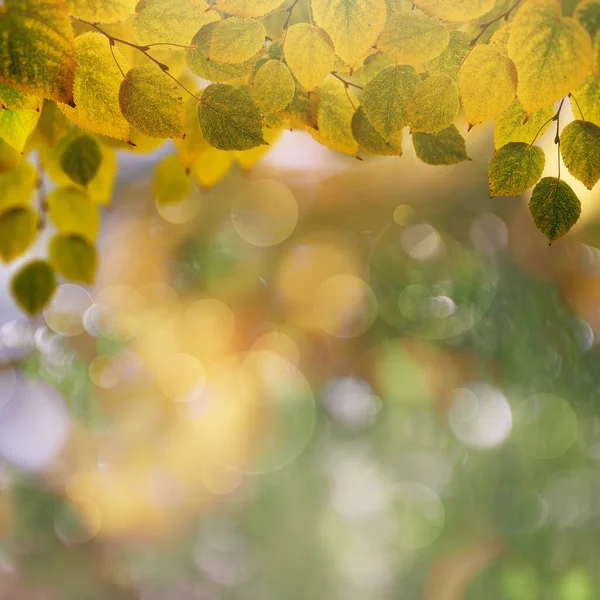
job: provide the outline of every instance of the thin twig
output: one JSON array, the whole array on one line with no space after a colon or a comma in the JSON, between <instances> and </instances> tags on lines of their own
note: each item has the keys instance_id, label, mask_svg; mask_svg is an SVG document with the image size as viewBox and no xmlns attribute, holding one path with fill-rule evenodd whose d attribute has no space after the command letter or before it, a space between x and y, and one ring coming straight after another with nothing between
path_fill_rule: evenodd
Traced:
<instances>
[{"instance_id":1,"label":"thin twig","mask_svg":"<svg viewBox=\"0 0 600 600\"><path fill-rule=\"evenodd\" d=\"M562 107L565 101L565 98L563 98L556 114L556 118L557 126L556 133L554 141L557 146L558 164L558 178L560 181L561 172L560 174L561 169L561 165L560 144L561 140L560 139L560 115Z\"/></svg>"},{"instance_id":2,"label":"thin twig","mask_svg":"<svg viewBox=\"0 0 600 600\"><path fill-rule=\"evenodd\" d=\"M542 124L531 143L529 145L530 148L535 142L538 138L543 129L550 123L553 121L557 121L559 117L565 99L563 98L556 113L550 118Z\"/></svg>"},{"instance_id":3,"label":"thin twig","mask_svg":"<svg viewBox=\"0 0 600 600\"><path fill-rule=\"evenodd\" d=\"M300 0L294 0L291 6L286 9L288 15L286 20L283 26L284 34L282 42L282 53L280 59L280 63L283 59L283 51L287 37L289 26L294 9Z\"/></svg>"},{"instance_id":4,"label":"thin twig","mask_svg":"<svg viewBox=\"0 0 600 600\"><path fill-rule=\"evenodd\" d=\"M347 89L350 86L361 90L365 89L361 86L346 80L340 76L338 74L335 70L330 73L344 84Z\"/></svg>"},{"instance_id":5,"label":"thin twig","mask_svg":"<svg viewBox=\"0 0 600 600\"><path fill-rule=\"evenodd\" d=\"M508 10L494 19L487 23L481 25L482 30L471 42L471 46L474 46L477 42L484 34L488 30L490 26L503 19L508 20L511 14L516 8L522 0L517 0Z\"/></svg>"},{"instance_id":6,"label":"thin twig","mask_svg":"<svg viewBox=\"0 0 600 600\"><path fill-rule=\"evenodd\" d=\"M569 97L573 99L574 100L579 111L581 115L581 119L585 122L585 118L579 103L576 98L572 93L569 93Z\"/></svg>"},{"instance_id":7,"label":"thin twig","mask_svg":"<svg viewBox=\"0 0 600 600\"><path fill-rule=\"evenodd\" d=\"M118 61L114 52L114 42L109 40L109 44L111 52L113 59L119 70L124 80L125 78L126 80L126 75L123 70Z\"/></svg>"}]
</instances>

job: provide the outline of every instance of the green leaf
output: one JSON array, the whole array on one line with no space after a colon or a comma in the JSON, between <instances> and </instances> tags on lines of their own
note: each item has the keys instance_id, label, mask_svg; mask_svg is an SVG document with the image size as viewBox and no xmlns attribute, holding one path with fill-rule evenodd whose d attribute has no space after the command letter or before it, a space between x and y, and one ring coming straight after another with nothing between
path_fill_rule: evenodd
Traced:
<instances>
[{"instance_id":1,"label":"green leaf","mask_svg":"<svg viewBox=\"0 0 600 600\"><path fill-rule=\"evenodd\" d=\"M573 18L565 18L560 16L560 4L554 0L526 0L516 14L511 25L508 52L515 64L519 74L518 97L526 111L538 110L560 99L579 85L589 73L592 61L592 47L589 35L583 26Z\"/></svg>"},{"instance_id":2,"label":"green leaf","mask_svg":"<svg viewBox=\"0 0 600 600\"><path fill-rule=\"evenodd\" d=\"M442 74L429 77L417 85L413 96L408 103L408 114L410 127L412 132L436 133L445 129L452 125L459 111L458 88L452 79L447 75Z\"/></svg>"},{"instance_id":3,"label":"green leaf","mask_svg":"<svg viewBox=\"0 0 600 600\"><path fill-rule=\"evenodd\" d=\"M390 156L402 156L402 131L396 133L390 141L386 141L374 127L366 116L363 107L359 106L352 119L351 127L354 137L360 146L366 151L375 155Z\"/></svg>"},{"instance_id":4,"label":"green leaf","mask_svg":"<svg viewBox=\"0 0 600 600\"><path fill-rule=\"evenodd\" d=\"M30 316L34 316L42 310L52 298L56 285L54 273L51 267L46 261L36 260L25 265L13 276L11 283L11 292L16 302L20 308Z\"/></svg>"},{"instance_id":5,"label":"green leaf","mask_svg":"<svg viewBox=\"0 0 600 600\"><path fill-rule=\"evenodd\" d=\"M459 73L459 88L464 110L470 124L474 125L497 116L506 110L513 102L517 88L517 73L514 63L503 53L495 47L483 45L479 45L474 47L463 63Z\"/></svg>"},{"instance_id":6,"label":"green leaf","mask_svg":"<svg viewBox=\"0 0 600 600\"><path fill-rule=\"evenodd\" d=\"M215 7L219 10L228 14L232 15L248 17L261 17L274 10L283 4L283 0L253 0L250 2L247 0L217 0Z\"/></svg>"},{"instance_id":7,"label":"green leaf","mask_svg":"<svg viewBox=\"0 0 600 600\"><path fill-rule=\"evenodd\" d=\"M152 180L152 186L157 205L162 206L179 203L187 197L192 189L192 179L190 171L183 163L178 155L172 154L167 156L159 162L155 168Z\"/></svg>"},{"instance_id":8,"label":"green leaf","mask_svg":"<svg viewBox=\"0 0 600 600\"><path fill-rule=\"evenodd\" d=\"M517 196L538 182L544 169L545 163L545 156L543 150L536 146L531 146L523 142L511 142L496 151L489 164L488 175L491 196Z\"/></svg>"},{"instance_id":9,"label":"green leaf","mask_svg":"<svg viewBox=\"0 0 600 600\"><path fill-rule=\"evenodd\" d=\"M295 91L295 83L292 75L288 67L278 60L271 59L259 69L254 78L253 92L256 100L263 114L267 114L277 112L283 110L290 104L294 97Z\"/></svg>"},{"instance_id":10,"label":"green leaf","mask_svg":"<svg viewBox=\"0 0 600 600\"><path fill-rule=\"evenodd\" d=\"M223 150L246 150L266 143L263 136L261 114L259 108L254 104L249 88L238 88L224 84L213 84L204 89L198 108L198 118L206 141L214 147Z\"/></svg>"},{"instance_id":11,"label":"green leaf","mask_svg":"<svg viewBox=\"0 0 600 600\"><path fill-rule=\"evenodd\" d=\"M36 238L38 219L36 213L32 210L28 208L15 208L3 213L0 217L0 256L4 262L9 262L20 256L29 248Z\"/></svg>"},{"instance_id":12,"label":"green leaf","mask_svg":"<svg viewBox=\"0 0 600 600\"><path fill-rule=\"evenodd\" d=\"M561 155L565 165L571 174L585 185L588 189L592 189L600 178L600 127L591 122L576 120L568 124L562 131L560 137L561 142L560 147Z\"/></svg>"},{"instance_id":13,"label":"green leaf","mask_svg":"<svg viewBox=\"0 0 600 600\"><path fill-rule=\"evenodd\" d=\"M97 23L115 23L126 19L134 10L138 0L65 0L66 6L70 14L81 19Z\"/></svg>"},{"instance_id":14,"label":"green leaf","mask_svg":"<svg viewBox=\"0 0 600 600\"><path fill-rule=\"evenodd\" d=\"M581 202L568 184L561 180L553 177L545 177L537 184L533 191L529 207L536 226L552 242L564 236L578 220L581 212Z\"/></svg>"},{"instance_id":15,"label":"green leaf","mask_svg":"<svg viewBox=\"0 0 600 600\"><path fill-rule=\"evenodd\" d=\"M230 64L239 64L247 61L260 51L264 45L266 33L264 25L260 22L250 18L232 17L215 23L210 42L209 55L210 60L214 60Z\"/></svg>"},{"instance_id":16,"label":"green leaf","mask_svg":"<svg viewBox=\"0 0 600 600\"><path fill-rule=\"evenodd\" d=\"M212 22L202 27L194 36L190 48L186 52L186 59L189 69L196 75L209 81L218 82L222 82L242 77L248 74L260 56L256 55L247 61L240 64L231 64L213 60L210 59L210 52L211 40L217 23Z\"/></svg>"},{"instance_id":17,"label":"green leaf","mask_svg":"<svg viewBox=\"0 0 600 600\"><path fill-rule=\"evenodd\" d=\"M319 27L305 23L298 23L291 26L288 30L284 48L284 53L287 64L298 81L307 91L311 91L322 83L334 67L335 59L335 52L333 43L328 33Z\"/></svg>"},{"instance_id":18,"label":"green leaf","mask_svg":"<svg viewBox=\"0 0 600 600\"><path fill-rule=\"evenodd\" d=\"M134 40L137 44L144 45L159 43L165 43L189 45L193 37L204 25L219 20L219 15L214 11L208 11L208 5L202 0L153 0L140 9L132 20L132 25Z\"/></svg>"},{"instance_id":19,"label":"green leaf","mask_svg":"<svg viewBox=\"0 0 600 600\"><path fill-rule=\"evenodd\" d=\"M365 84L386 68L390 66L396 66L396 61L390 56L378 50L364 59L362 67L358 73Z\"/></svg>"},{"instance_id":20,"label":"green leaf","mask_svg":"<svg viewBox=\"0 0 600 600\"><path fill-rule=\"evenodd\" d=\"M40 111L30 109L17 111L0 109L0 137L7 143L19 152L23 152L28 139L33 132L40 118Z\"/></svg>"},{"instance_id":21,"label":"green leaf","mask_svg":"<svg viewBox=\"0 0 600 600\"><path fill-rule=\"evenodd\" d=\"M330 35L335 47L336 53L345 63L352 66L375 44L384 27L386 21L387 9L385 0L362 0L358 2L354 0L311 0L312 11L316 24L323 28Z\"/></svg>"},{"instance_id":22,"label":"green leaf","mask_svg":"<svg viewBox=\"0 0 600 600\"><path fill-rule=\"evenodd\" d=\"M88 135L81 135L72 140L66 147L62 153L60 160L61 166L63 170L70 178L74 182L85 187L95 177L101 164L102 156L98 143Z\"/></svg>"},{"instance_id":23,"label":"green leaf","mask_svg":"<svg viewBox=\"0 0 600 600\"><path fill-rule=\"evenodd\" d=\"M453 22L464 21L469 21L485 14L493 8L495 0L414 0L413 3L424 11L431 15L444 20Z\"/></svg>"},{"instance_id":24,"label":"green leaf","mask_svg":"<svg viewBox=\"0 0 600 600\"><path fill-rule=\"evenodd\" d=\"M33 196L36 189L37 175L35 167L29 162L24 160L14 169L5 173L0 174L0 212L16 207L27 207L31 205Z\"/></svg>"},{"instance_id":25,"label":"green leaf","mask_svg":"<svg viewBox=\"0 0 600 600\"><path fill-rule=\"evenodd\" d=\"M412 137L415 150L417 157L424 162L431 165L452 165L471 159L467 156L465 141L455 126L453 125L448 128L438 133L429 133L415 132Z\"/></svg>"},{"instance_id":26,"label":"green leaf","mask_svg":"<svg viewBox=\"0 0 600 600\"><path fill-rule=\"evenodd\" d=\"M3 4L4 12L0 19L0 81L17 90L66 103L73 102L73 81L76 64L74 40L70 19L62 0L5 0Z\"/></svg>"},{"instance_id":27,"label":"green leaf","mask_svg":"<svg viewBox=\"0 0 600 600\"><path fill-rule=\"evenodd\" d=\"M378 47L399 62L410 65L417 66L427 62L440 55L447 48L449 41L449 33L445 25L438 20L417 9L394 14L388 21L379 40Z\"/></svg>"},{"instance_id":28,"label":"green leaf","mask_svg":"<svg viewBox=\"0 0 600 600\"><path fill-rule=\"evenodd\" d=\"M78 235L87 239L92 242L96 240L100 224L100 214L98 206L90 199L88 195L79 189L67 187L57 187L48 195L49 216L59 232L66 235Z\"/></svg>"},{"instance_id":29,"label":"green leaf","mask_svg":"<svg viewBox=\"0 0 600 600\"><path fill-rule=\"evenodd\" d=\"M180 138L184 137L183 126L183 109L182 90L160 69L154 65L148 65L130 69L120 86L119 102L124 116L131 125L149 137L162 138Z\"/></svg>"},{"instance_id":30,"label":"green leaf","mask_svg":"<svg viewBox=\"0 0 600 600\"><path fill-rule=\"evenodd\" d=\"M457 78L460 67L471 48L469 35L465 32L461 31L451 31L449 37L448 45L440 55L432 59L426 66L427 71L430 75L445 74L449 76L453 79Z\"/></svg>"},{"instance_id":31,"label":"green leaf","mask_svg":"<svg viewBox=\"0 0 600 600\"><path fill-rule=\"evenodd\" d=\"M600 0L583 0L575 7L574 16L585 28L593 39L597 31L600 30Z\"/></svg>"},{"instance_id":32,"label":"green leaf","mask_svg":"<svg viewBox=\"0 0 600 600\"><path fill-rule=\"evenodd\" d=\"M93 283L96 273L98 265L98 258L96 250L90 243L83 238L78 236L68 236L58 235L51 239L49 246L49 258L50 262L57 272L70 281L78 282L89 284Z\"/></svg>"},{"instance_id":33,"label":"green leaf","mask_svg":"<svg viewBox=\"0 0 600 600\"><path fill-rule=\"evenodd\" d=\"M500 148L511 142L519 142L532 143L538 131L540 136L547 130L550 125L555 112L554 106L550 105L529 115L523 108L518 99L515 99L509 108L496 118L494 125L494 141L496 149Z\"/></svg>"},{"instance_id":34,"label":"green leaf","mask_svg":"<svg viewBox=\"0 0 600 600\"><path fill-rule=\"evenodd\" d=\"M375 128L384 138L389 140L392 136L408 124L409 120L408 113L408 103L420 81L417 71L412 67L399 65L387 67L366 84L362 100L365 113Z\"/></svg>"},{"instance_id":35,"label":"green leaf","mask_svg":"<svg viewBox=\"0 0 600 600\"><path fill-rule=\"evenodd\" d=\"M600 81L596 80L593 75L589 75L584 81L572 94L570 101L572 108L573 114L584 120L593 122L600 126Z\"/></svg>"}]
</instances>

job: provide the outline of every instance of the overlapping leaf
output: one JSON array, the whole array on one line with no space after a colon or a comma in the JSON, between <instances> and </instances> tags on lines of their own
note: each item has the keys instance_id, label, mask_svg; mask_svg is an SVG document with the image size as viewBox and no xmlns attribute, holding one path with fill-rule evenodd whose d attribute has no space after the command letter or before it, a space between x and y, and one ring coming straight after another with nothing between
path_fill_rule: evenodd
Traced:
<instances>
[{"instance_id":1,"label":"overlapping leaf","mask_svg":"<svg viewBox=\"0 0 600 600\"><path fill-rule=\"evenodd\" d=\"M580 120L575 120L568 124L561 133L561 156L570 173L585 185L589 189L593 188L600 178L600 127L593 123Z\"/></svg>"},{"instance_id":2,"label":"overlapping leaf","mask_svg":"<svg viewBox=\"0 0 600 600\"><path fill-rule=\"evenodd\" d=\"M419 83L416 87L413 95L408 104L408 115L410 127L413 132L437 133L451 126L458 114L459 106L458 88L453 80L447 75L442 74L432 76Z\"/></svg>"},{"instance_id":3,"label":"overlapping leaf","mask_svg":"<svg viewBox=\"0 0 600 600\"><path fill-rule=\"evenodd\" d=\"M448 128L440 132L431 134L419 132L414 133L412 137L414 149L418 158L424 162L431 165L453 165L464 161L469 160L464 139L456 127L453 125Z\"/></svg>"},{"instance_id":4,"label":"overlapping leaf","mask_svg":"<svg viewBox=\"0 0 600 600\"><path fill-rule=\"evenodd\" d=\"M491 196L517 196L534 185L538 182L543 172L545 164L545 155L541 148L521 142L511 142L496 151L489 164L488 173Z\"/></svg>"}]
</instances>

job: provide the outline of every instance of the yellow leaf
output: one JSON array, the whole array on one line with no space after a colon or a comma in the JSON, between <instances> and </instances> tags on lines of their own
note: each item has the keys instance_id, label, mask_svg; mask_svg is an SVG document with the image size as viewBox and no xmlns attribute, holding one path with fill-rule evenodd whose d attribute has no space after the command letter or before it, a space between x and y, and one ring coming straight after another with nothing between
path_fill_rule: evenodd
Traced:
<instances>
[{"instance_id":1,"label":"yellow leaf","mask_svg":"<svg viewBox=\"0 0 600 600\"><path fill-rule=\"evenodd\" d=\"M59 109L59 105L52 101L46 100L41 111L41 115L37 126L34 133L38 145L47 146L51 148L68 133L71 127L65 116Z\"/></svg>"},{"instance_id":2,"label":"yellow leaf","mask_svg":"<svg viewBox=\"0 0 600 600\"><path fill-rule=\"evenodd\" d=\"M458 89L454 81L447 75L442 74L429 77L417 85L413 96L408 103L408 115L411 131L416 132L436 133L452 125L459 111Z\"/></svg>"},{"instance_id":3,"label":"yellow leaf","mask_svg":"<svg viewBox=\"0 0 600 600\"><path fill-rule=\"evenodd\" d=\"M298 81L307 91L311 91L322 83L334 67L335 59L335 52L332 40L327 32L319 27L305 23L296 23L289 28L284 48L284 53L287 64Z\"/></svg>"},{"instance_id":4,"label":"yellow leaf","mask_svg":"<svg viewBox=\"0 0 600 600\"><path fill-rule=\"evenodd\" d=\"M120 105L124 116L131 125L149 137L164 138L183 138L183 100L181 95L183 91L159 68L154 66L136 67L129 70L126 78L121 84L119 98Z\"/></svg>"},{"instance_id":5,"label":"yellow leaf","mask_svg":"<svg viewBox=\"0 0 600 600\"><path fill-rule=\"evenodd\" d=\"M585 185L588 189L592 189L600 178L600 127L593 123L579 120L575 120L568 124L561 132L561 155L565 165L571 174Z\"/></svg>"},{"instance_id":6,"label":"yellow leaf","mask_svg":"<svg viewBox=\"0 0 600 600\"><path fill-rule=\"evenodd\" d=\"M26 207L30 206L36 186L37 178L37 173L35 167L27 161L23 161L16 168L5 173L0 174L0 212L16 207Z\"/></svg>"},{"instance_id":7,"label":"yellow leaf","mask_svg":"<svg viewBox=\"0 0 600 600\"><path fill-rule=\"evenodd\" d=\"M186 51L186 58L189 69L196 75L209 81L218 82L223 82L238 78L247 75L260 55L256 55L248 60L240 64L232 64L211 60L209 55L210 51L211 40L217 23L215 22L204 26L197 32L192 41L192 47Z\"/></svg>"},{"instance_id":8,"label":"yellow leaf","mask_svg":"<svg viewBox=\"0 0 600 600\"><path fill-rule=\"evenodd\" d=\"M246 17L261 17L274 10L283 4L283 0L217 0L215 7L219 10L231 15Z\"/></svg>"},{"instance_id":9,"label":"yellow leaf","mask_svg":"<svg viewBox=\"0 0 600 600\"><path fill-rule=\"evenodd\" d=\"M65 0L66 7L70 14L76 17L95 23L112 23L121 21L128 17L135 9L138 0Z\"/></svg>"},{"instance_id":10,"label":"yellow leaf","mask_svg":"<svg viewBox=\"0 0 600 600\"><path fill-rule=\"evenodd\" d=\"M328 33L333 41L337 55L347 64L352 66L374 45L383 29L386 21L387 11L385 0L362 0L358 2L354 0L312 0L312 10L316 23Z\"/></svg>"},{"instance_id":11,"label":"yellow leaf","mask_svg":"<svg viewBox=\"0 0 600 600\"><path fill-rule=\"evenodd\" d=\"M216 22L210 40L209 59L232 64L240 64L252 58L264 46L266 31L262 23L253 19L238 17L233 17Z\"/></svg>"},{"instance_id":12,"label":"yellow leaf","mask_svg":"<svg viewBox=\"0 0 600 600\"><path fill-rule=\"evenodd\" d=\"M10 262L25 253L34 241L37 234L38 217L34 211L28 208L15 208L0 214L0 258L6 263Z\"/></svg>"},{"instance_id":13,"label":"yellow leaf","mask_svg":"<svg viewBox=\"0 0 600 600\"><path fill-rule=\"evenodd\" d=\"M355 110L348 96L352 97L351 90L346 90L343 83L337 79L330 77L320 87L320 100L317 113L318 131L310 130L313 137L321 143L331 148L354 156L358 150L358 144L354 138L351 125ZM353 99L355 106L357 102Z\"/></svg>"},{"instance_id":14,"label":"yellow leaf","mask_svg":"<svg viewBox=\"0 0 600 600\"><path fill-rule=\"evenodd\" d=\"M173 140L176 149L183 163L189 168L201 154L211 147L205 140L201 130L198 118L198 101L194 98L189 98L185 103L184 112L184 126L185 138Z\"/></svg>"},{"instance_id":15,"label":"yellow leaf","mask_svg":"<svg viewBox=\"0 0 600 600\"><path fill-rule=\"evenodd\" d=\"M594 38L593 49L592 66L592 70L594 75L596 79L600 81L600 31L598 31Z\"/></svg>"},{"instance_id":16,"label":"yellow leaf","mask_svg":"<svg viewBox=\"0 0 600 600\"><path fill-rule=\"evenodd\" d=\"M446 27L438 20L417 9L395 14L387 23L379 40L378 47L399 62L415 66L420 65L440 55L449 44L449 33Z\"/></svg>"},{"instance_id":17,"label":"yellow leaf","mask_svg":"<svg viewBox=\"0 0 600 600\"><path fill-rule=\"evenodd\" d=\"M171 154L162 159L155 168L152 180L152 187L157 205L162 206L179 203L187 197L191 190L192 186L192 178L190 172L177 154Z\"/></svg>"},{"instance_id":18,"label":"yellow leaf","mask_svg":"<svg viewBox=\"0 0 600 600\"><path fill-rule=\"evenodd\" d=\"M500 114L510 106L514 100L517 87L517 72L511 59L493 46L479 45L474 47L463 63L459 73L459 86L462 103L469 123L473 125L495 117Z\"/></svg>"},{"instance_id":19,"label":"yellow leaf","mask_svg":"<svg viewBox=\"0 0 600 600\"><path fill-rule=\"evenodd\" d=\"M555 112L553 104L530 115L528 115L521 105L518 99L515 99L509 108L496 118L494 125L494 138L495 148L498 149L511 142L524 142L529 144L533 142L536 134L542 135L550 125L550 120Z\"/></svg>"},{"instance_id":20,"label":"yellow leaf","mask_svg":"<svg viewBox=\"0 0 600 600\"><path fill-rule=\"evenodd\" d=\"M402 132L400 131L395 134L390 141L385 140L377 130L373 126L365 114L363 107L359 106L354 115L352 121L352 131L355 138L361 148L368 152L376 155L391 156L402 156Z\"/></svg>"},{"instance_id":21,"label":"yellow leaf","mask_svg":"<svg viewBox=\"0 0 600 600\"><path fill-rule=\"evenodd\" d=\"M59 106L67 118L74 123L93 132L125 140L129 134L129 125L121 112L119 101L119 91L123 77L115 62L116 58L124 72L128 71L129 67L118 48L113 46L114 58L107 38L98 33L86 33L76 38L75 45L77 52L77 66L74 83L74 94L75 108L64 105Z\"/></svg>"},{"instance_id":22,"label":"yellow leaf","mask_svg":"<svg viewBox=\"0 0 600 600\"><path fill-rule=\"evenodd\" d=\"M414 0L414 4L424 11L433 16L444 20L453 22L464 21L469 21L485 14L493 8L495 0Z\"/></svg>"},{"instance_id":23,"label":"yellow leaf","mask_svg":"<svg viewBox=\"0 0 600 600\"><path fill-rule=\"evenodd\" d=\"M408 125L408 103L420 81L417 71L413 67L400 65L387 67L365 85L362 101L365 113L377 131L387 140L404 127Z\"/></svg>"},{"instance_id":24,"label":"yellow leaf","mask_svg":"<svg viewBox=\"0 0 600 600\"><path fill-rule=\"evenodd\" d=\"M394 66L398 63L390 56L382 52L374 52L374 53L365 58L361 68L357 75L359 75L364 83L367 83L383 70L390 66Z\"/></svg>"},{"instance_id":25,"label":"yellow leaf","mask_svg":"<svg viewBox=\"0 0 600 600\"><path fill-rule=\"evenodd\" d=\"M209 144L216 148L223 150L246 150L265 143L262 131L262 119L260 111L253 101L249 88L236 88L230 85L222 84L213 84L204 89L198 108L198 116L204 137Z\"/></svg>"},{"instance_id":26,"label":"yellow leaf","mask_svg":"<svg viewBox=\"0 0 600 600\"><path fill-rule=\"evenodd\" d=\"M600 28L600 0L580 0L576 6L573 15L586 29L592 38L593 39L596 33Z\"/></svg>"},{"instance_id":27,"label":"yellow leaf","mask_svg":"<svg viewBox=\"0 0 600 600\"><path fill-rule=\"evenodd\" d=\"M220 16L214 11L208 11L208 5L202 0L154 0L145 5L132 19L132 25L134 40L137 44L145 45L159 43L168 43L188 45L196 33L206 24L218 20Z\"/></svg>"},{"instance_id":28,"label":"yellow leaf","mask_svg":"<svg viewBox=\"0 0 600 600\"><path fill-rule=\"evenodd\" d=\"M317 125L317 112L319 100L319 87L309 95L301 85L297 83L294 97L291 103L285 110L281 112L281 116L289 121L289 127L305 130L314 129Z\"/></svg>"},{"instance_id":29,"label":"yellow leaf","mask_svg":"<svg viewBox=\"0 0 600 600\"><path fill-rule=\"evenodd\" d=\"M293 99L295 92L295 83L288 67L283 62L272 59L267 62L259 69L254 78L253 91L254 96L263 114L267 114L277 112L286 108Z\"/></svg>"},{"instance_id":30,"label":"yellow leaf","mask_svg":"<svg viewBox=\"0 0 600 600\"><path fill-rule=\"evenodd\" d=\"M42 104L41 99L36 96L20 92L0 83L0 103L3 108L17 111L22 110L41 110Z\"/></svg>"},{"instance_id":31,"label":"yellow leaf","mask_svg":"<svg viewBox=\"0 0 600 600\"><path fill-rule=\"evenodd\" d=\"M449 41L447 46L441 54L433 59L426 65L427 71L430 75L445 74L449 76L453 79L457 78L460 67L471 48L470 42L470 38L464 31L451 31L449 35Z\"/></svg>"},{"instance_id":32,"label":"yellow leaf","mask_svg":"<svg viewBox=\"0 0 600 600\"><path fill-rule=\"evenodd\" d=\"M40 118L40 110L25 110L17 111L0 109L0 137L7 143L18 151L23 152L28 139L34 130Z\"/></svg>"},{"instance_id":33,"label":"yellow leaf","mask_svg":"<svg viewBox=\"0 0 600 600\"><path fill-rule=\"evenodd\" d=\"M87 239L92 243L97 239L100 223L100 214L98 206L91 200L87 194L77 188L63 187L58 187L49 194L48 199L49 216L59 232L66 235L78 235Z\"/></svg>"},{"instance_id":34,"label":"yellow leaf","mask_svg":"<svg viewBox=\"0 0 600 600\"><path fill-rule=\"evenodd\" d=\"M600 126L600 82L595 79L593 75L589 75L584 81L573 93L571 100L573 114L585 120L593 122ZM580 107L582 112L578 111Z\"/></svg>"},{"instance_id":35,"label":"yellow leaf","mask_svg":"<svg viewBox=\"0 0 600 600\"><path fill-rule=\"evenodd\" d=\"M21 163L22 155L14 148L5 142L0 137L0 173L5 173L17 167Z\"/></svg>"},{"instance_id":36,"label":"yellow leaf","mask_svg":"<svg viewBox=\"0 0 600 600\"><path fill-rule=\"evenodd\" d=\"M210 148L199 157L192 166L192 172L201 187L207 189L213 187L223 179L230 170L233 162L233 158L232 153L220 150L214 148Z\"/></svg>"},{"instance_id":37,"label":"yellow leaf","mask_svg":"<svg viewBox=\"0 0 600 600\"><path fill-rule=\"evenodd\" d=\"M98 265L98 257L95 247L82 237L76 236L68 236L58 235L51 239L49 246L49 258L51 265L55 268L57 272L68 280L81 283L90 284L94 281Z\"/></svg>"},{"instance_id":38,"label":"yellow leaf","mask_svg":"<svg viewBox=\"0 0 600 600\"><path fill-rule=\"evenodd\" d=\"M40 260L35 260L24 265L14 276L11 282L11 290L12 294L20 308L30 316L34 316L42 310L51 299L54 293L56 286L55 276L53 270L47 262Z\"/></svg>"},{"instance_id":39,"label":"yellow leaf","mask_svg":"<svg viewBox=\"0 0 600 600\"><path fill-rule=\"evenodd\" d=\"M526 0L515 16L511 25L508 52L515 64L518 72L519 82L517 94L525 110L532 111L542 108L556 101L581 84L589 72L592 61L592 47L590 38L583 26L574 19L560 17L560 4L554 0Z\"/></svg>"},{"instance_id":40,"label":"yellow leaf","mask_svg":"<svg viewBox=\"0 0 600 600\"><path fill-rule=\"evenodd\" d=\"M73 102L73 81L76 62L73 33L69 16L62 0L4 0L4 13L0 19L0 81L5 84L20 91L67 103Z\"/></svg>"}]
</instances>

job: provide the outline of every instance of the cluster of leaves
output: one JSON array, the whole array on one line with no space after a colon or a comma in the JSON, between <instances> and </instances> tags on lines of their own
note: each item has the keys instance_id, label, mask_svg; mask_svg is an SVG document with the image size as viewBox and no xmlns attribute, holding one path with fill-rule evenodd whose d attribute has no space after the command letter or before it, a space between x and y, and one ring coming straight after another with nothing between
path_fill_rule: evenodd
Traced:
<instances>
[{"instance_id":1,"label":"cluster of leaves","mask_svg":"<svg viewBox=\"0 0 600 600\"><path fill-rule=\"evenodd\" d=\"M50 299L57 274L73 281L92 282L98 262L94 245L99 226L99 205L109 202L115 173L115 149L147 152L171 137L176 151L157 166L154 185L158 203L176 203L187 197L195 180L208 187L225 175L234 159L249 167L284 128L307 130L317 141L333 149L359 157L359 151L378 155L401 156L403 130L409 126L417 157L431 165L451 165L468 159L465 141L455 124L462 108L470 126L495 118L495 152L489 168L491 195L517 195L535 185L530 205L535 223L552 241L564 235L579 218L580 201L560 176L540 179L546 162L543 151L533 144L552 122L557 122L556 141L565 166L590 189L600 177L600 0L581 0L573 17L564 17L556 0L207 0L5 0L0 15L0 186L0 256L5 262L17 258L34 243L38 229L50 218L59 233L50 241L49 259L28 264L15 277L12 290L22 307L33 315ZM560 112L567 94L580 118L560 131ZM34 190L46 172L57 185L48 197L40 190L37 210L32 209ZM38 169L22 156L37 151Z\"/></svg>"}]
</instances>

